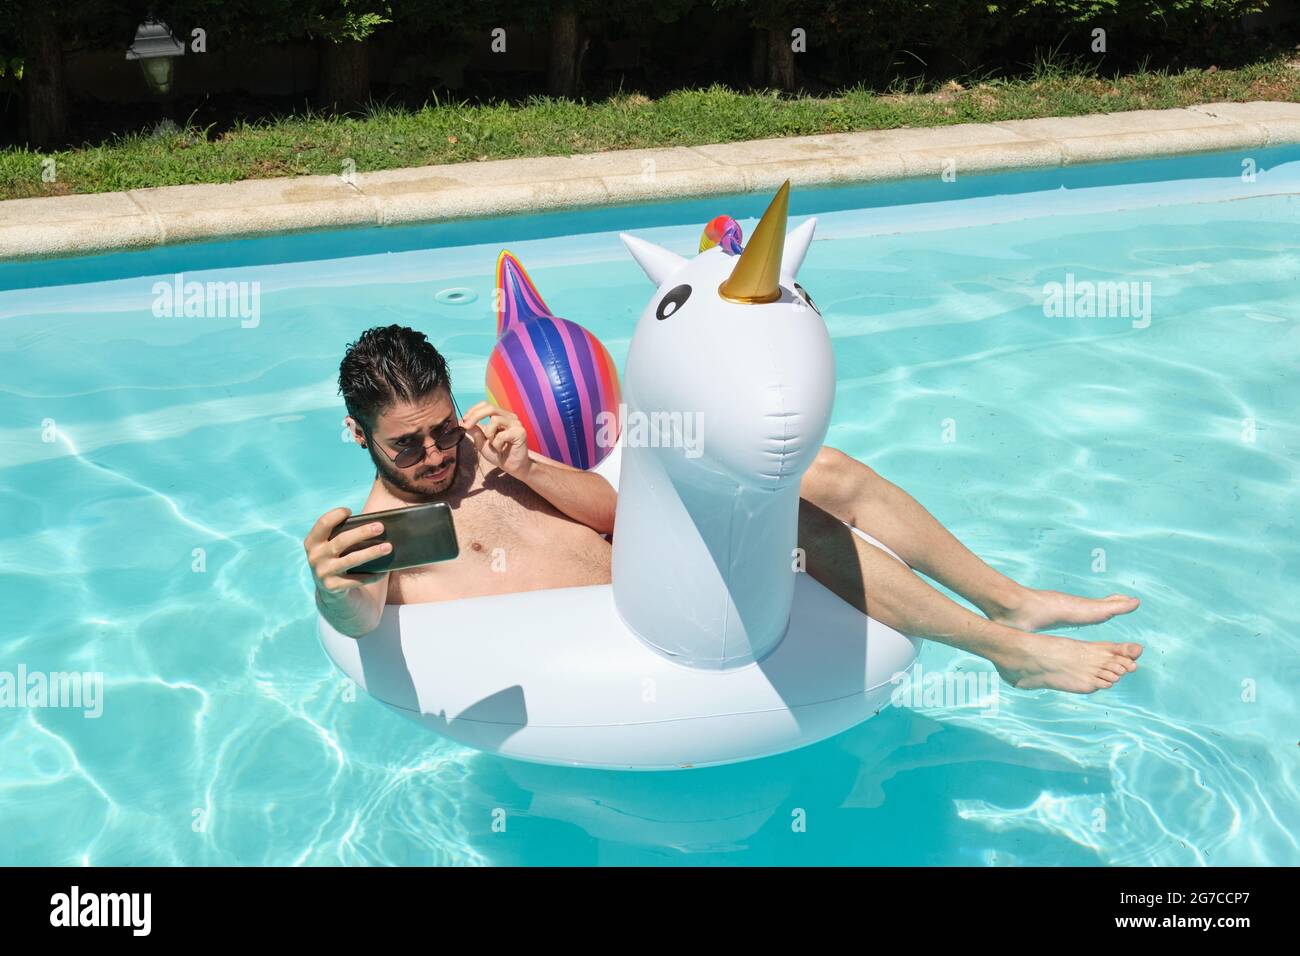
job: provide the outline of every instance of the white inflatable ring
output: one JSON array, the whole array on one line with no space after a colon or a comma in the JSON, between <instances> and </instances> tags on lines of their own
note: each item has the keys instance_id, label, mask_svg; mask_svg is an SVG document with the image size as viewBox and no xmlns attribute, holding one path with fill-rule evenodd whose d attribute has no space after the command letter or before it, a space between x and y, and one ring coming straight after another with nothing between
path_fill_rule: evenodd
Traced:
<instances>
[{"instance_id":1,"label":"white inflatable ring","mask_svg":"<svg viewBox=\"0 0 1300 956\"><path fill-rule=\"evenodd\" d=\"M679 664L654 651L619 621L610 584L386 608L379 627L359 640L340 634L321 618L320 637L325 650L339 669L376 700L448 738L478 749L532 762L609 769L658 770L725 764L776 754L829 738L868 719L888 703L896 675L911 669L921 643L861 614L806 574L799 574L787 637L765 659L730 670L705 670ZM618 487L619 450L595 468ZM854 527L853 532L897 558L882 544Z\"/></svg>"},{"instance_id":2,"label":"white inflatable ring","mask_svg":"<svg viewBox=\"0 0 1300 956\"><path fill-rule=\"evenodd\" d=\"M742 251L717 246L689 260L631 237L623 239L657 287L629 346L623 385L628 417L694 409L711 428L696 455L662 443L627 441L596 468L619 489L610 584L385 608L379 628L357 640L340 634L321 619L320 638L333 663L375 699L449 738L479 749L527 761L598 768L652 770L724 764L785 752L833 736L875 715L888 701L896 678L912 666L921 644L862 614L794 566L800 482L827 435L834 390L834 360L824 322L793 279L812 238L812 219L785 236L785 186Z\"/></svg>"}]
</instances>

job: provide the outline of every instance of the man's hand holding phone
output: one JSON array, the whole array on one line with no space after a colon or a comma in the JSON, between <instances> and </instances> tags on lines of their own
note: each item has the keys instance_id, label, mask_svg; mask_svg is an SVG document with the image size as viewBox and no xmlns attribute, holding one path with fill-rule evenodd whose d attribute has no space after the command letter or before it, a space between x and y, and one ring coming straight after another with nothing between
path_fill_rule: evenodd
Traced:
<instances>
[{"instance_id":1,"label":"man's hand holding phone","mask_svg":"<svg viewBox=\"0 0 1300 956\"><path fill-rule=\"evenodd\" d=\"M337 631L359 638L379 625L387 599L387 573L454 559L460 553L450 507L444 502L429 503L353 516L347 508L335 508L320 517L303 543L315 582L317 606Z\"/></svg>"},{"instance_id":2,"label":"man's hand holding phone","mask_svg":"<svg viewBox=\"0 0 1300 956\"><path fill-rule=\"evenodd\" d=\"M304 548L313 573L317 590L324 595L337 595L383 580L388 572L370 573L349 573L351 569L391 553L393 544L386 541L345 553L366 541L380 536L384 530L383 524L377 521L344 531L332 537L334 530L352 515L348 508L337 508L323 514L316 522L304 541Z\"/></svg>"}]
</instances>

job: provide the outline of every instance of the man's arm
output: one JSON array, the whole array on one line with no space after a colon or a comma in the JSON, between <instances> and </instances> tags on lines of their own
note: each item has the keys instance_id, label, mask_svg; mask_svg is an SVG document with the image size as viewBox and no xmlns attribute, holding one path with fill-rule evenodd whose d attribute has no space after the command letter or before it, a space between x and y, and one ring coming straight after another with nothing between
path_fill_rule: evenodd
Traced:
<instances>
[{"instance_id":1,"label":"man's arm","mask_svg":"<svg viewBox=\"0 0 1300 956\"><path fill-rule=\"evenodd\" d=\"M613 530L617 499L617 493L608 480L598 474L573 468L530 450L528 463L514 476L526 484L564 514L592 528L601 534L610 534Z\"/></svg>"},{"instance_id":2,"label":"man's arm","mask_svg":"<svg viewBox=\"0 0 1300 956\"><path fill-rule=\"evenodd\" d=\"M338 632L358 639L378 627L386 601L388 573L366 574L347 574L349 569L390 552L391 544L384 542L341 557L342 552L381 533L383 525L378 522L348 531L332 539L329 534L352 513L346 508L335 508L320 517L304 540L304 546L316 585L315 594L316 604L322 615Z\"/></svg>"},{"instance_id":3,"label":"man's arm","mask_svg":"<svg viewBox=\"0 0 1300 956\"><path fill-rule=\"evenodd\" d=\"M572 468L534 452L527 447L526 430L517 415L487 402L479 402L465 414L462 421L482 458L489 464L524 482L561 512L604 535L613 531L617 495L611 484L600 475ZM479 422L484 418L490 419L485 426Z\"/></svg>"}]
</instances>

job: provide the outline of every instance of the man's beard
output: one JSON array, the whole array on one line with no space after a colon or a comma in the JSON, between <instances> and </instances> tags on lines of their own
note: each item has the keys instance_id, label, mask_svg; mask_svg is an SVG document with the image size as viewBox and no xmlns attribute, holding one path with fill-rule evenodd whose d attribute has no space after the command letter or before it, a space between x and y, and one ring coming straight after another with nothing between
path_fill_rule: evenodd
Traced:
<instances>
[{"instance_id":1,"label":"man's beard","mask_svg":"<svg viewBox=\"0 0 1300 956\"><path fill-rule=\"evenodd\" d=\"M388 459L371 445L367 445L367 449L382 481L401 492L410 496L431 500L449 489L456 480L460 462L459 454L453 461L451 469L447 477L436 483L432 482L427 478L421 479L416 476L437 470L423 461L416 469L399 469Z\"/></svg>"}]
</instances>

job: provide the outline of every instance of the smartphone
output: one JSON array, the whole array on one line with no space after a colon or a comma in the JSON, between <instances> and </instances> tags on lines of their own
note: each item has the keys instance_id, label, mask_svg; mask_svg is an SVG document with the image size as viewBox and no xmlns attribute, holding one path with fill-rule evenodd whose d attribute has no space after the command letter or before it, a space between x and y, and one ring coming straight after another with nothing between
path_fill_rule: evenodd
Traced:
<instances>
[{"instance_id":1,"label":"smartphone","mask_svg":"<svg viewBox=\"0 0 1300 956\"><path fill-rule=\"evenodd\" d=\"M331 535L331 539L341 533L376 522L383 523L384 529L382 533L347 549L345 555L385 541L392 543L392 551L351 569L347 573L376 573L410 568L453 559L458 556L459 550L450 507L443 501L408 507L353 515L339 525Z\"/></svg>"}]
</instances>

